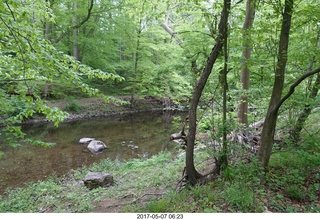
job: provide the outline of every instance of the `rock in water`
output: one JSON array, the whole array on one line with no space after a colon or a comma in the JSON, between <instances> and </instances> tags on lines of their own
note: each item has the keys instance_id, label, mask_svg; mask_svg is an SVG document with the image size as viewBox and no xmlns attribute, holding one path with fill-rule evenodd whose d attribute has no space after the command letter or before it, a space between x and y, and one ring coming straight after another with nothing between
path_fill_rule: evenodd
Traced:
<instances>
[{"instance_id":1,"label":"rock in water","mask_svg":"<svg viewBox=\"0 0 320 220\"><path fill-rule=\"evenodd\" d=\"M95 154L99 154L103 152L106 148L107 150L107 146L101 141L97 140L92 140L87 147L91 152Z\"/></svg>"},{"instance_id":2,"label":"rock in water","mask_svg":"<svg viewBox=\"0 0 320 220\"><path fill-rule=\"evenodd\" d=\"M93 138L81 138L79 141L79 143L84 144L90 143L92 140L96 140Z\"/></svg>"},{"instance_id":3,"label":"rock in water","mask_svg":"<svg viewBox=\"0 0 320 220\"><path fill-rule=\"evenodd\" d=\"M98 172L88 172L84 179L84 184L88 189L92 189L100 187L105 187L110 186L114 183L112 175L108 173Z\"/></svg>"}]
</instances>

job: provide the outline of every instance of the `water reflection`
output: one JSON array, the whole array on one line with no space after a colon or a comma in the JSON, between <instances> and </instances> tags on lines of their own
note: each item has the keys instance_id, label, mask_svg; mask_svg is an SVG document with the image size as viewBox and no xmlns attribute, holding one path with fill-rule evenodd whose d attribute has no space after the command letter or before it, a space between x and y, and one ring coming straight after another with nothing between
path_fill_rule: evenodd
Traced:
<instances>
[{"instance_id":1,"label":"water reflection","mask_svg":"<svg viewBox=\"0 0 320 220\"><path fill-rule=\"evenodd\" d=\"M0 160L0 194L2 194L7 187L23 187L24 183L32 181L43 180L53 173L59 175L64 174L70 170L94 163L106 158L113 160L117 159L121 161L133 158L148 158L160 151L167 150L171 152L176 150L176 144L169 141L170 134L177 132L180 128L181 122L187 113L174 114L166 112L148 112L115 117L99 118L63 123L57 129L51 124L27 125L23 127L23 131L30 137L36 138L45 141L57 143L54 147L49 148L45 148L37 146L24 145L16 148L6 146L1 149L5 154ZM80 144L79 140L84 137L90 137L104 142L108 147L102 154L94 155L87 148L87 144ZM133 150L132 145L138 147Z\"/></svg>"}]
</instances>

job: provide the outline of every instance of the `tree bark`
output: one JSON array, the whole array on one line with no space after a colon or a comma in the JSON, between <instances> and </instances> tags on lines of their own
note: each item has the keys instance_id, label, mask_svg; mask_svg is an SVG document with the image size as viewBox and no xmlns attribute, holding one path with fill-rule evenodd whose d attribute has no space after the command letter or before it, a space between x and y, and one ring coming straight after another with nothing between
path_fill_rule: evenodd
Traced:
<instances>
[{"instance_id":1,"label":"tree bark","mask_svg":"<svg viewBox=\"0 0 320 220\"><path fill-rule=\"evenodd\" d=\"M79 49L77 40L78 34L79 29L77 28L76 27L73 31L73 54L75 59L78 60L79 60ZM77 2L74 2L73 5L75 11L77 10L78 6ZM74 24L76 24L78 19L76 18L78 17L74 16L73 19Z\"/></svg>"},{"instance_id":2,"label":"tree bark","mask_svg":"<svg viewBox=\"0 0 320 220\"><path fill-rule=\"evenodd\" d=\"M143 21L139 20L139 28L137 32L137 33L136 50L134 54L134 62L133 79L133 84L131 94L130 105L131 109L134 105L134 102L136 90L136 82L137 76L138 64L140 57L140 39L142 31L142 26L141 28L142 22Z\"/></svg>"},{"instance_id":3,"label":"tree bark","mask_svg":"<svg viewBox=\"0 0 320 220\"><path fill-rule=\"evenodd\" d=\"M251 42L251 36L250 32L254 22L255 14L255 8L256 0L247 0L246 5L246 14L244 22L242 32L243 30L243 48L242 55L243 59L242 70L241 74L240 81L242 85L242 89L245 91L249 90L250 84L250 70L249 65L251 56L251 52L252 50L250 40ZM247 94L245 94L240 97L240 103L238 107L238 115L239 123L243 124L247 129L248 125L248 99Z\"/></svg>"},{"instance_id":4,"label":"tree bark","mask_svg":"<svg viewBox=\"0 0 320 220\"><path fill-rule=\"evenodd\" d=\"M281 95L283 90L285 75L285 71L287 60L288 49L289 41L289 34L291 26L291 21L293 10L293 0L285 0L285 6L283 16L278 52L278 59L276 68L275 73L275 77L272 94L270 101L261 135L261 144L258 152L258 156L261 163L263 167L267 167L271 155L273 144L274 136L278 114L279 109L281 105Z\"/></svg>"},{"instance_id":5,"label":"tree bark","mask_svg":"<svg viewBox=\"0 0 320 220\"><path fill-rule=\"evenodd\" d=\"M225 26L228 24L226 22L228 19L230 8L230 0L224 0L224 7L222 13L221 11L221 16L219 26L219 32L216 41L215 45L212 50L206 64L198 81L195 88L190 105L189 114L189 129L187 137L186 162L186 172L188 181L192 185L196 185L198 177L199 178L203 176L195 169L194 162L194 148L196 129L196 122L197 112L196 114L198 104L203 90L207 81L207 80L211 73L214 64L221 52L224 44L224 39L227 35Z\"/></svg>"}]
</instances>

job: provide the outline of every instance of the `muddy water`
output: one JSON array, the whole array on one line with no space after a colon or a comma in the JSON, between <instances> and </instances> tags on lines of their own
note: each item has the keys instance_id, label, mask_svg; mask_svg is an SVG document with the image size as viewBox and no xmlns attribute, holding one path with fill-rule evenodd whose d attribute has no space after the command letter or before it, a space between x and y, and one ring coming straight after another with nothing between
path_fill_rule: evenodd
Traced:
<instances>
[{"instance_id":1,"label":"muddy water","mask_svg":"<svg viewBox=\"0 0 320 220\"><path fill-rule=\"evenodd\" d=\"M173 142L168 141L171 133L176 133L180 128L182 119L186 116L186 112L177 114L158 112L148 112L116 117L99 118L63 123L57 128L50 124L27 125L23 127L23 131L30 137L36 138L45 141L57 143L54 147L46 148L24 144L20 147L2 147L1 149L5 154L0 160L0 194L4 194L6 188L24 187L26 183L45 179L52 174L59 176L64 174L72 169L76 169L99 161L106 158L113 160L117 159L121 161L127 160L133 158L148 158L157 153L164 150L172 152L177 151L177 145ZM102 154L94 155L88 150L86 144L80 144L79 140L84 137L91 137L104 142L108 147ZM133 149L127 145L139 146L137 149Z\"/></svg>"}]
</instances>

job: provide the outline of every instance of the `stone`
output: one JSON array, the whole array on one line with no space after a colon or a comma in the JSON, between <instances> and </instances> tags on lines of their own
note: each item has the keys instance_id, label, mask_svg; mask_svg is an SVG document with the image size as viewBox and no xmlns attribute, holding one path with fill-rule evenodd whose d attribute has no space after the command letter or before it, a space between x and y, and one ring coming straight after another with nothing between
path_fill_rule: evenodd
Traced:
<instances>
[{"instance_id":1,"label":"stone","mask_svg":"<svg viewBox=\"0 0 320 220\"><path fill-rule=\"evenodd\" d=\"M88 145L87 147L91 152L95 154L99 154L102 153L106 148L107 150L107 146L101 141L97 140L92 140Z\"/></svg>"},{"instance_id":2,"label":"stone","mask_svg":"<svg viewBox=\"0 0 320 220\"><path fill-rule=\"evenodd\" d=\"M89 190L94 189L100 187L107 187L113 185L114 182L113 177L112 175L108 173L98 172L88 172L84 179L84 184Z\"/></svg>"},{"instance_id":3,"label":"stone","mask_svg":"<svg viewBox=\"0 0 320 220\"><path fill-rule=\"evenodd\" d=\"M79 143L84 144L90 143L92 140L96 140L93 138L81 138L79 141Z\"/></svg>"}]
</instances>

